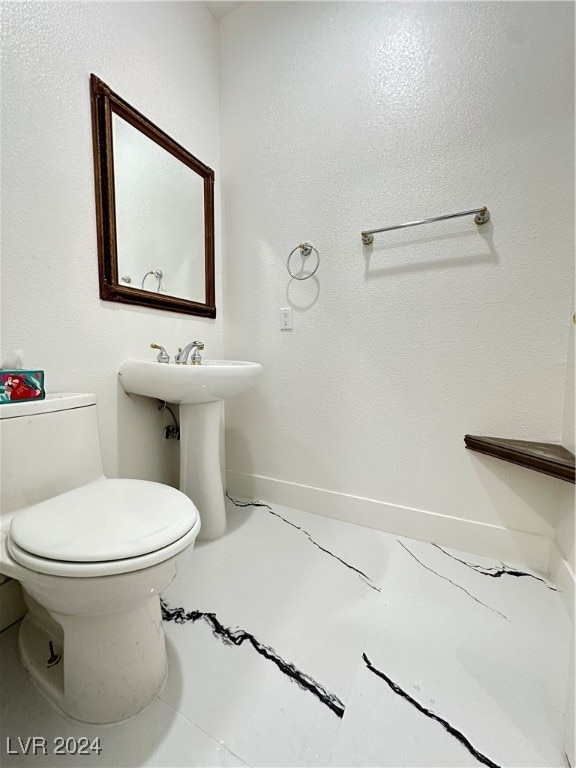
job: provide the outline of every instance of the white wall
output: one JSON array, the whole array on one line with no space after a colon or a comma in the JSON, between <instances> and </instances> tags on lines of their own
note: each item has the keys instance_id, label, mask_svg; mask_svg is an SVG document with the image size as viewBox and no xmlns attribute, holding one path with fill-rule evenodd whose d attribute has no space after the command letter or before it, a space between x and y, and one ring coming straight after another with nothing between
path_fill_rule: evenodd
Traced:
<instances>
[{"instance_id":1,"label":"white wall","mask_svg":"<svg viewBox=\"0 0 576 768\"><path fill-rule=\"evenodd\" d=\"M6 2L2 8L2 350L24 348L26 364L45 369L47 391L90 391L98 395L106 473L177 482L177 446L162 439L161 428L170 421L143 397L130 401L117 384L117 367L126 356L151 356L150 341L162 342L173 354L178 346L198 337L206 342L206 356L219 358L222 353L222 321L219 190L218 70L216 24L202 3L158 2L31 2ZM216 276L218 317L217 321L99 301L89 81L91 71L216 172Z\"/></svg>"},{"instance_id":2,"label":"white wall","mask_svg":"<svg viewBox=\"0 0 576 768\"><path fill-rule=\"evenodd\" d=\"M574 618L576 582L575 541L575 486L567 483L559 483L556 496L557 518L554 540L551 556L551 571L555 581L560 587L564 601L570 615ZM575 373L574 348L575 332L574 325L571 325L568 344L562 444L575 453L574 415L575 411Z\"/></svg>"},{"instance_id":3,"label":"white wall","mask_svg":"<svg viewBox=\"0 0 576 768\"><path fill-rule=\"evenodd\" d=\"M576 311L574 314L574 322L570 325L567 356L566 379L564 407L563 434L562 442L571 452L576 452L575 436L575 335ZM572 284L574 284L574 275L572 275ZM572 299L574 302L574 294Z\"/></svg>"},{"instance_id":4,"label":"white wall","mask_svg":"<svg viewBox=\"0 0 576 768\"><path fill-rule=\"evenodd\" d=\"M322 489L315 511L338 514L347 506L363 522L424 536L456 526L480 548L507 528L523 532L517 557L542 562L541 536L555 535L558 481L463 450L464 432L547 440L562 438L573 221L573 6L567 3L245 3L221 20L221 126L225 177L226 271L220 265L218 60L216 25L202 3L56 3L4 3L2 23L2 350L24 347L28 365L46 368L48 390L76 389L98 393L106 473L176 482L177 445L163 441L160 429L168 420L144 399L129 400L118 386L115 370L125 356L147 355L149 341L159 341L171 349L196 336L206 341L207 355L261 360L266 368L261 387L227 406L230 487L258 475L270 479L283 499L299 488L302 506L311 500L309 485ZM99 301L88 77L91 71L216 171L217 321ZM371 250L361 247L360 229L483 205L490 206L493 222L478 229L468 218L379 236ZM320 249L322 261L316 280L290 282L284 267L290 249L307 237ZM278 308L293 305L294 331L280 333ZM222 338L222 279L226 294L226 350ZM561 514L558 530L571 531Z\"/></svg>"},{"instance_id":5,"label":"white wall","mask_svg":"<svg viewBox=\"0 0 576 768\"><path fill-rule=\"evenodd\" d=\"M571 274L574 222L574 7L567 3L256 2L244 4L220 20L220 62L226 317L225 350L228 357L261 361L265 370L261 387L227 406L227 461L229 487L292 499L323 513L344 515L347 502L362 522L426 537L428 528L446 541L451 526L463 532L451 542L477 550L498 539L507 555L545 568L555 525L556 480L463 449L464 433L558 442L562 435L567 339L571 309ZM468 218L376 236L373 248L362 248L360 230L483 206L491 208L492 222L479 228ZM290 282L285 267L287 255L301 240L310 239L323 257L316 280ZM279 331L279 307L294 306L294 331ZM382 503L367 506L358 497Z\"/></svg>"}]
</instances>

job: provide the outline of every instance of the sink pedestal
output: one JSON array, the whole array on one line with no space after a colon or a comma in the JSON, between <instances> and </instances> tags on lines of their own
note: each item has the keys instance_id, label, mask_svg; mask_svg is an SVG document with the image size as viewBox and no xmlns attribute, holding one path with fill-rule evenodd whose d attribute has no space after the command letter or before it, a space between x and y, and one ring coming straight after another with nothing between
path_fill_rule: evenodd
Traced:
<instances>
[{"instance_id":1,"label":"sink pedestal","mask_svg":"<svg viewBox=\"0 0 576 768\"><path fill-rule=\"evenodd\" d=\"M226 360L203 360L201 365L187 365L169 364L128 358L119 366L120 383L126 392L162 400L180 405L180 490L192 499L200 514L201 522L200 540L216 539L224 534L227 528L220 459L220 423L223 400L237 395L254 386L263 371L260 363Z\"/></svg>"},{"instance_id":2,"label":"sink pedestal","mask_svg":"<svg viewBox=\"0 0 576 768\"><path fill-rule=\"evenodd\" d=\"M227 526L225 509L224 492L222 484L220 457L220 423L222 408L222 401L180 405L180 490L192 499L200 514L201 528L198 540L213 540L224 534Z\"/></svg>"}]
</instances>

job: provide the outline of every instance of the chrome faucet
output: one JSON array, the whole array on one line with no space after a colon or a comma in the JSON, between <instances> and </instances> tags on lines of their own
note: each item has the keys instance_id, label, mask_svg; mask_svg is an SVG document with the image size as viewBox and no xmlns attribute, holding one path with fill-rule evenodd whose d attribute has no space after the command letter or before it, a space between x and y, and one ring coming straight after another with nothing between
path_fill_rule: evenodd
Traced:
<instances>
[{"instance_id":1,"label":"chrome faucet","mask_svg":"<svg viewBox=\"0 0 576 768\"><path fill-rule=\"evenodd\" d=\"M192 353L190 357L190 364L195 365L200 365L202 361L202 358L199 351L204 349L204 343L200 341L192 341L183 349L178 347L178 352L175 357L176 364L183 365L187 364L189 354Z\"/></svg>"},{"instance_id":2,"label":"chrome faucet","mask_svg":"<svg viewBox=\"0 0 576 768\"><path fill-rule=\"evenodd\" d=\"M166 363L166 364L170 362L170 358L164 347L156 343L151 343L150 346L152 349L156 349L160 350L157 356L157 361L160 363Z\"/></svg>"}]
</instances>

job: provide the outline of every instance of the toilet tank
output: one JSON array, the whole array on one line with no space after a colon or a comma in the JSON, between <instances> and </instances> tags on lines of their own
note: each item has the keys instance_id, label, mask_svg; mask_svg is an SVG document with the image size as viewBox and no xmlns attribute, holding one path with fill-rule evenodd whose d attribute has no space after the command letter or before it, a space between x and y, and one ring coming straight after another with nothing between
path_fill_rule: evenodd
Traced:
<instances>
[{"instance_id":1,"label":"toilet tank","mask_svg":"<svg viewBox=\"0 0 576 768\"><path fill-rule=\"evenodd\" d=\"M25 506L39 502L98 479L103 475L96 402L94 394L48 394L42 401L17 402L0 405L0 514L4 515Z\"/></svg>"}]
</instances>

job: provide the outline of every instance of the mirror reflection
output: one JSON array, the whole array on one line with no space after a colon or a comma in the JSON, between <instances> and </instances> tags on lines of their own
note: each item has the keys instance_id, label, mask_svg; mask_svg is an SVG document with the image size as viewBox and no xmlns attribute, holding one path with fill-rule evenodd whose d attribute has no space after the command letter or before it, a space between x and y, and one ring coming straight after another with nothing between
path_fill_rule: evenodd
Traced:
<instances>
[{"instance_id":1,"label":"mirror reflection","mask_svg":"<svg viewBox=\"0 0 576 768\"><path fill-rule=\"evenodd\" d=\"M179 297L197 302L205 302L204 228L203 179L119 116L113 113L112 120L116 206L116 227L118 270L121 282L147 291Z\"/></svg>"},{"instance_id":2,"label":"mirror reflection","mask_svg":"<svg viewBox=\"0 0 576 768\"><path fill-rule=\"evenodd\" d=\"M99 245L100 293L102 299L215 317L216 312L214 300L213 171L192 155L92 75L91 80Z\"/></svg>"}]
</instances>

